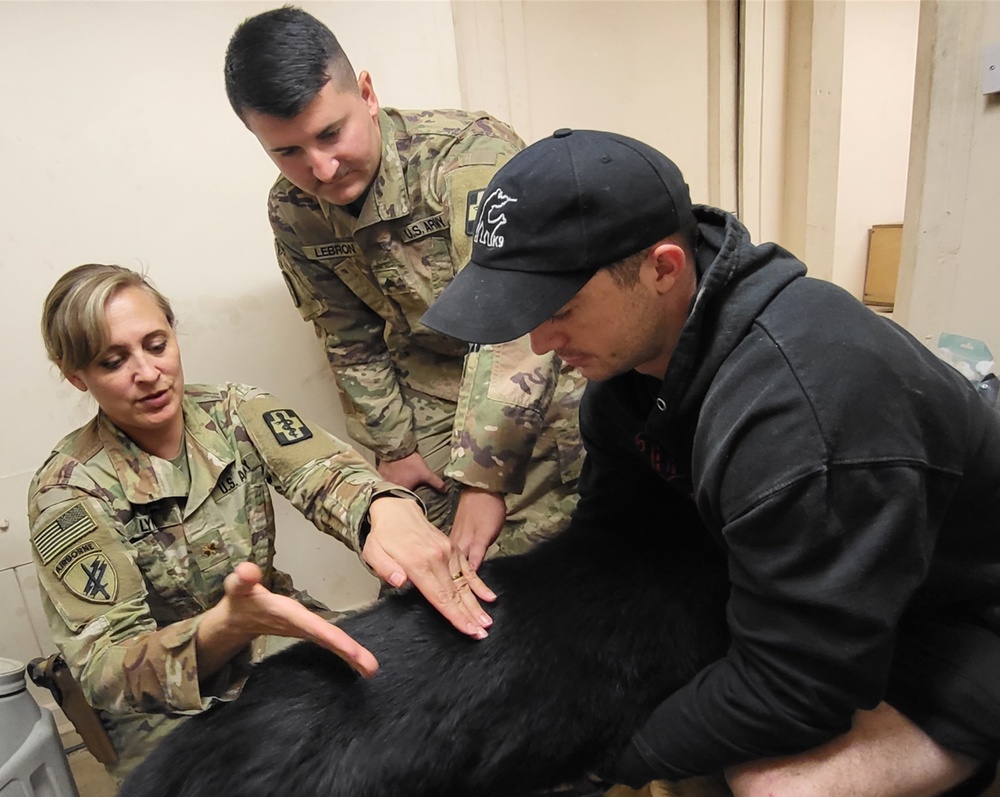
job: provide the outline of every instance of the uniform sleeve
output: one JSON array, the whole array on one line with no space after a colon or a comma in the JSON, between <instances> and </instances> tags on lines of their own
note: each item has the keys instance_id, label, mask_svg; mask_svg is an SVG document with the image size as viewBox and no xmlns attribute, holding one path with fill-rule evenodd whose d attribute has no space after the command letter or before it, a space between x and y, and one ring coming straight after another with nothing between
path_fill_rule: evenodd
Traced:
<instances>
[{"instance_id":1,"label":"uniform sleeve","mask_svg":"<svg viewBox=\"0 0 1000 797\"><path fill-rule=\"evenodd\" d=\"M341 397L348 432L352 439L375 452L379 458L391 460L401 459L416 450L417 443L412 412L403 399L390 355L384 340L385 321L363 303L336 275L312 262L303 254L289 223L282 218L280 205L273 190L269 200L269 214L274 232L277 260L294 303L305 320L313 322L317 336L322 342Z\"/></svg>"},{"instance_id":2,"label":"uniform sleeve","mask_svg":"<svg viewBox=\"0 0 1000 797\"><path fill-rule=\"evenodd\" d=\"M542 430L560 378L561 362L552 354L540 356L533 354L526 337L510 343L474 348L466 357L452 437L451 463L444 473L461 483L503 493L521 493L532 451ZM465 138L454 146L453 156L442 170L439 189L449 210L452 260L459 271L471 257L475 218L483 191L498 168L523 147L523 143L507 129L484 117L477 121Z\"/></svg>"},{"instance_id":3,"label":"uniform sleeve","mask_svg":"<svg viewBox=\"0 0 1000 797\"><path fill-rule=\"evenodd\" d=\"M526 338L509 344L473 346L466 358L452 439L452 458L445 474L464 484L500 492L518 494L523 490L528 464L535 444L545 424L547 413L560 377L558 360L548 356L538 356L531 351Z\"/></svg>"},{"instance_id":4,"label":"uniform sleeve","mask_svg":"<svg viewBox=\"0 0 1000 797\"><path fill-rule=\"evenodd\" d=\"M198 617L173 623L157 630L135 548L129 542L124 528L106 502L83 490L61 486L33 492L28 503L32 547L46 617L55 642L92 707L115 713L164 711L194 714L208 707L232 685L214 678L211 688L199 683L195 645Z\"/></svg>"},{"instance_id":5,"label":"uniform sleeve","mask_svg":"<svg viewBox=\"0 0 1000 797\"><path fill-rule=\"evenodd\" d=\"M362 531L366 526L368 512L372 499L382 495L402 495L419 501L414 494L382 479L374 468L352 447L314 424L307 422L280 400L266 393L255 393L239 401L237 411L263 461L272 485L318 528L342 541L360 554L363 542Z\"/></svg>"}]
</instances>

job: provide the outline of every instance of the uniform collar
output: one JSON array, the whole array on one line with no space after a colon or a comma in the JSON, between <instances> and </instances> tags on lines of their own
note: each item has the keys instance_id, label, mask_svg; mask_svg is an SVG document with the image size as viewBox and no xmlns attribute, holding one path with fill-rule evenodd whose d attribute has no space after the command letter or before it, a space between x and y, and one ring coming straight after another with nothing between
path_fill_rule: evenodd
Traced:
<instances>
[{"instance_id":1,"label":"uniform collar","mask_svg":"<svg viewBox=\"0 0 1000 797\"><path fill-rule=\"evenodd\" d=\"M184 486L175 477L173 468L169 462L151 456L141 449L101 411L97 419L97 433L119 481L126 499L130 504L146 504L166 498L184 498ZM187 452L190 474L190 488L184 510L185 518L195 511L213 491L221 474L235 459L231 448L219 430L216 421L185 393L182 404Z\"/></svg>"},{"instance_id":2,"label":"uniform collar","mask_svg":"<svg viewBox=\"0 0 1000 797\"><path fill-rule=\"evenodd\" d=\"M380 109L378 116L382 147L379 169L368 191L368 195L356 223L357 228L366 227L381 221L388 221L408 216L411 211L411 204L400 157L396 144L397 131L392 119L384 110ZM347 211L320 198L320 206L328 221L334 213L349 217Z\"/></svg>"}]
</instances>

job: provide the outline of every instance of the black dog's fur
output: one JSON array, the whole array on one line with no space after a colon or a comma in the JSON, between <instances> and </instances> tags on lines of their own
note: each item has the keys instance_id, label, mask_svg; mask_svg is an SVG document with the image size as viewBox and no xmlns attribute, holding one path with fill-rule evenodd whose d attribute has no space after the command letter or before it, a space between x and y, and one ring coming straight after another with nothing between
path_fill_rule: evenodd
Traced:
<instances>
[{"instance_id":1,"label":"black dog's fur","mask_svg":"<svg viewBox=\"0 0 1000 797\"><path fill-rule=\"evenodd\" d=\"M376 655L381 668L372 679L361 679L331 653L304 642L258 664L239 699L195 717L171 734L125 782L119 797L271 797L278 794L299 797L511 797L570 781L608 765L655 706L727 647L723 608L727 589L721 557L689 526L656 530L622 529L610 534L574 528L524 554L485 562L480 574L500 597L488 608L495 621L488 638L477 642L460 635L414 591L385 598L371 608L342 622L342 627Z\"/></svg>"}]
</instances>

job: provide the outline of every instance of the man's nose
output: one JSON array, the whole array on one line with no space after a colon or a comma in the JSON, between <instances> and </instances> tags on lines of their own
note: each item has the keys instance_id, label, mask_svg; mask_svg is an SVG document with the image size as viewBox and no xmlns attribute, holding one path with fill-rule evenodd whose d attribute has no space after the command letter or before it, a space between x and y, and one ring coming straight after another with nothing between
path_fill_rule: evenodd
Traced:
<instances>
[{"instance_id":1,"label":"man's nose","mask_svg":"<svg viewBox=\"0 0 1000 797\"><path fill-rule=\"evenodd\" d=\"M335 176L339 168L339 160L328 152L320 150L314 150L310 156L310 167L315 178L322 182L330 182Z\"/></svg>"},{"instance_id":2,"label":"man's nose","mask_svg":"<svg viewBox=\"0 0 1000 797\"><path fill-rule=\"evenodd\" d=\"M532 351L537 355L542 355L555 349L555 339L556 335L553 332L551 322L547 321L529 333L529 338Z\"/></svg>"}]
</instances>

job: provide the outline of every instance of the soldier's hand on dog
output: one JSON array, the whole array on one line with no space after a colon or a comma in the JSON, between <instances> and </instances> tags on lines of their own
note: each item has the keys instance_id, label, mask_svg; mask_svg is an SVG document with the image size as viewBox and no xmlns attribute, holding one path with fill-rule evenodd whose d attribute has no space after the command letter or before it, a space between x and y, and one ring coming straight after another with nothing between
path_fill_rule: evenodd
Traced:
<instances>
[{"instance_id":1,"label":"soldier's hand on dog","mask_svg":"<svg viewBox=\"0 0 1000 797\"><path fill-rule=\"evenodd\" d=\"M456 544L426 519L417 503L410 499L382 495L372 502L369 512L371 527L363 551L363 559L385 581L397 588L410 581L438 611L460 631L478 639L484 638L492 620L476 599L491 601L497 597L478 576Z\"/></svg>"},{"instance_id":2,"label":"soldier's hand on dog","mask_svg":"<svg viewBox=\"0 0 1000 797\"><path fill-rule=\"evenodd\" d=\"M467 559L472 569L477 572L485 557L486 551L497 538L506 519L506 505L503 494L473 487L464 487L461 492L450 534L451 539L459 548Z\"/></svg>"}]
</instances>

